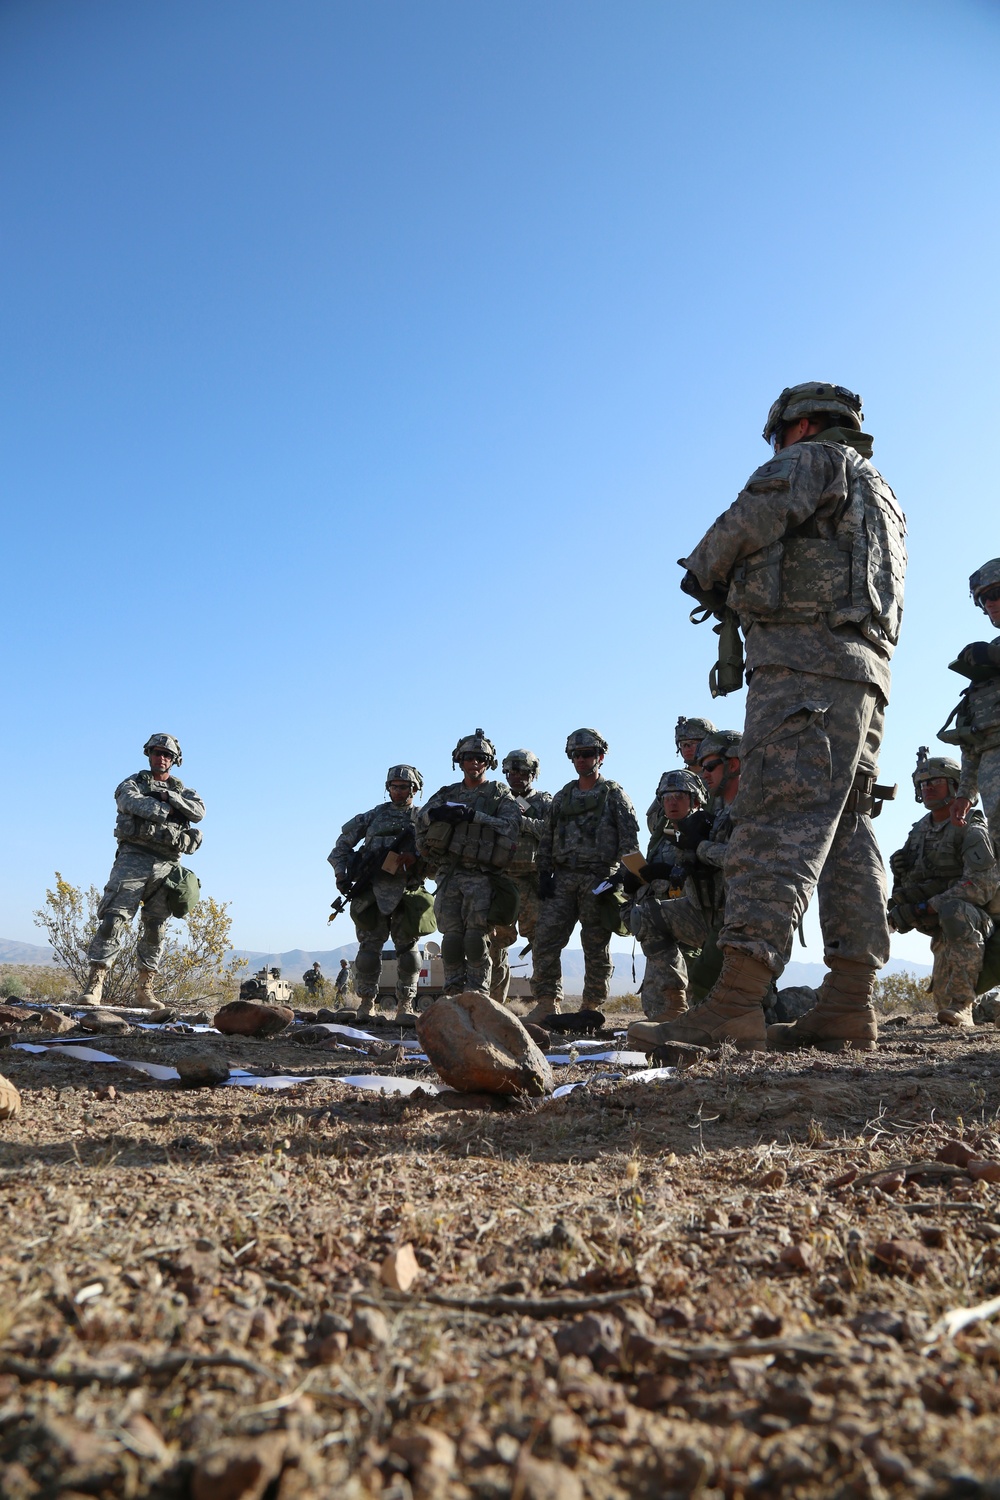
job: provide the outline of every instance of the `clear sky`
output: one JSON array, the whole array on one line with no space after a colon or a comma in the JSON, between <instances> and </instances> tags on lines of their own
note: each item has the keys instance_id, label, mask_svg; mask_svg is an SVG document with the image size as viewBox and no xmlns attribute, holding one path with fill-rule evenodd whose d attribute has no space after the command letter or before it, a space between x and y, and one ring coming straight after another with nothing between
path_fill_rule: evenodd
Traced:
<instances>
[{"instance_id":1,"label":"clear sky","mask_svg":"<svg viewBox=\"0 0 1000 1500\"><path fill-rule=\"evenodd\" d=\"M768 406L785 383L825 378L861 391L880 466L909 514L912 568L881 771L903 794L878 827L888 853L916 816L908 781L918 743L932 742L962 686L946 662L985 626L966 596L970 568L999 552L993 429L1000 404L998 194L1000 9L986 0L844 0L833 10L773 0L705 5L577 0L171 1L6 0L0 11L0 473L4 503L1 936L37 941L30 917L56 867L75 882L103 884L113 853L113 786L141 764L145 736L165 728L182 740L185 778L209 804L196 866L206 891L231 903L236 944L266 950L335 946L354 936L346 920L325 926L334 883L325 858L345 818L379 801L389 763L415 762L431 791L449 779L454 741L480 724L503 750L526 744L540 754L544 787L567 781L566 732L594 724L612 744L606 767L643 810L672 751L678 712L742 722L742 694L712 705L705 685L716 638L689 624L677 564L768 453L759 434ZM926 960L926 939L904 939L896 953Z\"/></svg>"}]
</instances>

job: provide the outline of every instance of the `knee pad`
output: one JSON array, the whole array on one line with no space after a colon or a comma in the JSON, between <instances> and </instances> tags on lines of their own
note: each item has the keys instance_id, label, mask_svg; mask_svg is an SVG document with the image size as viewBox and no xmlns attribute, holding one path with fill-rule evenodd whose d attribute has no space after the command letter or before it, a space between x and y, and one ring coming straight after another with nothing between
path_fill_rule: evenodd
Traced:
<instances>
[{"instance_id":1,"label":"knee pad","mask_svg":"<svg viewBox=\"0 0 1000 1500\"><path fill-rule=\"evenodd\" d=\"M381 954L361 947L358 952L355 962L355 968L358 976L364 978L374 978L379 974L381 966Z\"/></svg>"},{"instance_id":2,"label":"knee pad","mask_svg":"<svg viewBox=\"0 0 1000 1500\"><path fill-rule=\"evenodd\" d=\"M464 938L464 957L468 962L481 963L486 959L488 952L488 946L485 933L479 930L468 930Z\"/></svg>"},{"instance_id":3,"label":"knee pad","mask_svg":"<svg viewBox=\"0 0 1000 1500\"><path fill-rule=\"evenodd\" d=\"M465 947L461 934L442 934L441 954L444 967L448 969L463 969L465 961Z\"/></svg>"},{"instance_id":4,"label":"knee pad","mask_svg":"<svg viewBox=\"0 0 1000 1500\"><path fill-rule=\"evenodd\" d=\"M405 976L410 977L419 974L421 964L420 957L415 948L397 949L397 972L400 977Z\"/></svg>"}]
</instances>

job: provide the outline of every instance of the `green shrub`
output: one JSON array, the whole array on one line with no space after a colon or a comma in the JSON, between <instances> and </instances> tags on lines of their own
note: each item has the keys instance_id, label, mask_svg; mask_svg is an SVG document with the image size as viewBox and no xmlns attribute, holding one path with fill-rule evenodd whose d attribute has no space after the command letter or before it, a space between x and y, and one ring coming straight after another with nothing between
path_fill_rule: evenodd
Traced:
<instances>
[{"instance_id":1,"label":"green shrub","mask_svg":"<svg viewBox=\"0 0 1000 1500\"><path fill-rule=\"evenodd\" d=\"M931 1012L935 1007L929 990L930 978L919 978L910 971L897 971L876 981L873 999L874 1006L878 1014L887 1016L894 1014L915 1014Z\"/></svg>"}]
</instances>

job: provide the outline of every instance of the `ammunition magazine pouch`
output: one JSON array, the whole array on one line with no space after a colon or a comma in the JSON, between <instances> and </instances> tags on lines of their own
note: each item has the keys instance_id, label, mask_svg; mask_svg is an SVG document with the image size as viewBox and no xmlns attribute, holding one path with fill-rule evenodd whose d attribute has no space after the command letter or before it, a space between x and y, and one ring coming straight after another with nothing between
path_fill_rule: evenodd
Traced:
<instances>
[{"instance_id":1,"label":"ammunition magazine pouch","mask_svg":"<svg viewBox=\"0 0 1000 1500\"><path fill-rule=\"evenodd\" d=\"M985 748L983 741L987 736L990 743L1000 741L1000 673L995 672L988 680L971 684L964 692L936 737L944 743L958 746L964 749Z\"/></svg>"},{"instance_id":2,"label":"ammunition magazine pouch","mask_svg":"<svg viewBox=\"0 0 1000 1500\"><path fill-rule=\"evenodd\" d=\"M885 801L895 801L898 790L898 783L890 786L877 783L874 778L859 771L855 777L845 807L845 811L854 815L875 818L879 816Z\"/></svg>"}]
</instances>

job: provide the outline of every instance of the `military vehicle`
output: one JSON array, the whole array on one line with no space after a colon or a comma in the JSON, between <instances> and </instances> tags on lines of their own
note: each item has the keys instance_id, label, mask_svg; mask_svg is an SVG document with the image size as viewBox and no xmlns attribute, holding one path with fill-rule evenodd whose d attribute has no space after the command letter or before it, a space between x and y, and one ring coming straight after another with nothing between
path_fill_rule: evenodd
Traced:
<instances>
[{"instance_id":1,"label":"military vehicle","mask_svg":"<svg viewBox=\"0 0 1000 1500\"><path fill-rule=\"evenodd\" d=\"M292 1005L292 986L288 981L281 978L280 968L269 968L265 966L240 985L239 998L243 1000L252 1000L271 1004Z\"/></svg>"},{"instance_id":2,"label":"military vehicle","mask_svg":"<svg viewBox=\"0 0 1000 1500\"><path fill-rule=\"evenodd\" d=\"M433 940L423 944L418 944L418 952L421 958L421 966L418 978L417 1005L427 1003L440 997L444 990L444 977L439 944ZM379 987L379 1000L387 1002L394 996L397 975L395 950L387 947L382 954L382 968ZM517 976L512 972L508 998L519 999L531 999L530 981L526 978ZM510 954L517 966L515 949Z\"/></svg>"}]
</instances>

